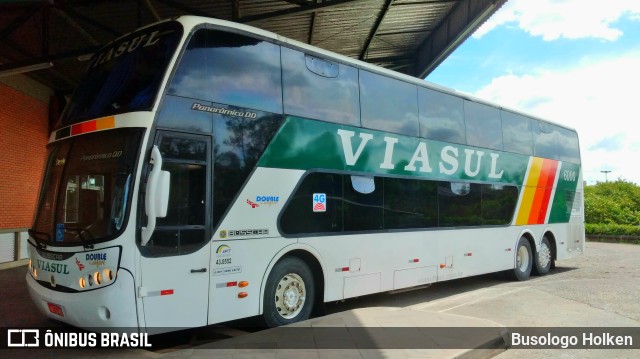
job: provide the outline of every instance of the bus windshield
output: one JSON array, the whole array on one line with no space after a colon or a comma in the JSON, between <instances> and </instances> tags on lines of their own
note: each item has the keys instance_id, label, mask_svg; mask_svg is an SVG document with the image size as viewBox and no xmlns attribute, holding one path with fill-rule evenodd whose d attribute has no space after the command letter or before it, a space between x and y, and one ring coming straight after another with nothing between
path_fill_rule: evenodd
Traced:
<instances>
[{"instance_id":1,"label":"bus windshield","mask_svg":"<svg viewBox=\"0 0 640 359\"><path fill-rule=\"evenodd\" d=\"M167 22L135 32L120 39L105 47L94 55L86 75L78 87L55 127L57 129L85 120L127 112L151 109L163 77L176 48L182 33L181 24L174 22Z\"/></svg>"},{"instance_id":2,"label":"bus windshield","mask_svg":"<svg viewBox=\"0 0 640 359\"><path fill-rule=\"evenodd\" d=\"M115 130L103 131L74 137L51 144L48 149L48 160L39 202L31 234L37 241L55 245L86 245L111 239L123 229L131 200L135 163L139 150L143 130L138 128L124 128Z\"/></svg>"}]
</instances>

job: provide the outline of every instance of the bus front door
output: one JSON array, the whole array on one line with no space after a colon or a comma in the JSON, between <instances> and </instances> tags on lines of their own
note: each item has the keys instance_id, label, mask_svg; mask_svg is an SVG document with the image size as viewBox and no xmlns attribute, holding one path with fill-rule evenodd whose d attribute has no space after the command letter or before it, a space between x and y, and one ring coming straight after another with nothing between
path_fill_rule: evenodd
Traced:
<instances>
[{"instance_id":1,"label":"bus front door","mask_svg":"<svg viewBox=\"0 0 640 359\"><path fill-rule=\"evenodd\" d=\"M156 227L149 241L141 250L141 285L138 295L142 300L147 333L157 333L207 325L210 261L211 215L211 139L207 136L181 134L159 130L154 144L160 149L162 157L162 169L170 172L169 204L166 217L157 219Z\"/></svg>"}]
</instances>

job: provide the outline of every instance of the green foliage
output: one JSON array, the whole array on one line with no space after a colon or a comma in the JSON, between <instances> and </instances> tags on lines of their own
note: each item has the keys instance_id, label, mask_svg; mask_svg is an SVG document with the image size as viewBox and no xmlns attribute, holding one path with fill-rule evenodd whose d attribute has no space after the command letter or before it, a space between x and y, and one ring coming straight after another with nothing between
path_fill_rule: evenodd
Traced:
<instances>
[{"instance_id":1,"label":"green foliage","mask_svg":"<svg viewBox=\"0 0 640 359\"><path fill-rule=\"evenodd\" d=\"M616 180L618 181L604 183L600 182L595 185L585 186L585 220L587 224L625 225L631 227L640 225L640 186L621 179ZM616 227L606 227L612 230L623 230ZM620 234L618 233L601 233L599 234Z\"/></svg>"},{"instance_id":2,"label":"green foliage","mask_svg":"<svg viewBox=\"0 0 640 359\"><path fill-rule=\"evenodd\" d=\"M640 226L636 226L613 224L591 224L587 223L585 226L585 231L587 235L608 235L631 236L640 236Z\"/></svg>"}]
</instances>

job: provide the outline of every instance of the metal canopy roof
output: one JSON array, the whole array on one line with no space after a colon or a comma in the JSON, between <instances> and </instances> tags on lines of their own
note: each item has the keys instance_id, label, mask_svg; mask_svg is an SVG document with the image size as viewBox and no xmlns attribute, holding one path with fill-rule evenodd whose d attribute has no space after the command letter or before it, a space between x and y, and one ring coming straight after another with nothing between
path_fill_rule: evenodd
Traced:
<instances>
[{"instance_id":1,"label":"metal canopy roof","mask_svg":"<svg viewBox=\"0 0 640 359\"><path fill-rule=\"evenodd\" d=\"M27 0L0 4L0 77L22 72L62 93L69 93L75 88L87 65L86 60L99 46L139 27L163 19L188 14L218 18L252 25L312 45L417 77L423 78L503 4L506 0L295 0L280 1L260 0L123 0L111 1L91 0L87 1L67 0L31 1Z\"/></svg>"}]
</instances>

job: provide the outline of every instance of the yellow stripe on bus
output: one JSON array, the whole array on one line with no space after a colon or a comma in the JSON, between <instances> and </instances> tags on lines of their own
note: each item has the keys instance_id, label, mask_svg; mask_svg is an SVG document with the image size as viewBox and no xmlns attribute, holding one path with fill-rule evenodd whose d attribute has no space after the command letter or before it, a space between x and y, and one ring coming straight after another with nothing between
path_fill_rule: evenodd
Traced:
<instances>
[{"instance_id":1,"label":"yellow stripe on bus","mask_svg":"<svg viewBox=\"0 0 640 359\"><path fill-rule=\"evenodd\" d=\"M536 192L536 188L538 183L542 168L543 160L542 158L534 157L532 160L530 170L523 191L524 191L518 214L516 221L516 225L520 225L527 224Z\"/></svg>"}]
</instances>

